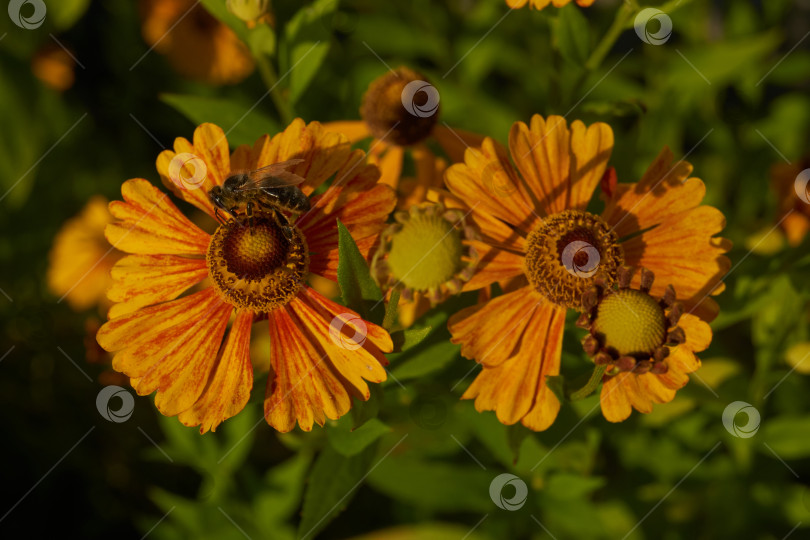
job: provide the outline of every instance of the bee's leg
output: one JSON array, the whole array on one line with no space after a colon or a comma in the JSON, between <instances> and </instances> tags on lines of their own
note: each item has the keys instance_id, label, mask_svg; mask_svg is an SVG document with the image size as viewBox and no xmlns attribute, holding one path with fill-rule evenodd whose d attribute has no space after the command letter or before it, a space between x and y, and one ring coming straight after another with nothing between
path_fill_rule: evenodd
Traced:
<instances>
[{"instance_id":1,"label":"bee's leg","mask_svg":"<svg viewBox=\"0 0 810 540\"><path fill-rule=\"evenodd\" d=\"M273 214L274 219L278 227L281 229L287 240L292 240L294 236L293 232L289 224L289 222L286 218L278 209L274 209Z\"/></svg>"},{"instance_id":2,"label":"bee's leg","mask_svg":"<svg viewBox=\"0 0 810 540\"><path fill-rule=\"evenodd\" d=\"M252 235L254 234L253 225L253 206L251 201L248 201L246 205L246 214L248 222L250 233Z\"/></svg>"},{"instance_id":3,"label":"bee's leg","mask_svg":"<svg viewBox=\"0 0 810 540\"><path fill-rule=\"evenodd\" d=\"M225 223L224 218L221 217L218 212L218 207L214 206L215 212L215 218L217 222L221 225L225 225Z\"/></svg>"}]
</instances>

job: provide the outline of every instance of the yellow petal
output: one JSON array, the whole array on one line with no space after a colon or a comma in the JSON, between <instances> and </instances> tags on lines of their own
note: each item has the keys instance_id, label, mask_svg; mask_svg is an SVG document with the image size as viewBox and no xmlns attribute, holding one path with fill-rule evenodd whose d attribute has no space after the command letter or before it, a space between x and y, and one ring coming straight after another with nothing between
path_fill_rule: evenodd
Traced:
<instances>
[{"instance_id":1,"label":"yellow petal","mask_svg":"<svg viewBox=\"0 0 810 540\"><path fill-rule=\"evenodd\" d=\"M461 354L467 358L473 359L487 367L494 367L511 358L518 343L536 311L541 310L546 303L542 296L529 288L524 288L513 292L499 296L482 304L478 304L464 309L451 316L448 322L448 328L452 335L451 342L461 345Z\"/></svg>"},{"instance_id":2,"label":"yellow petal","mask_svg":"<svg viewBox=\"0 0 810 540\"><path fill-rule=\"evenodd\" d=\"M530 429L539 430L546 429L555 419L560 405L558 399L547 389L546 376L559 374L559 370L565 315L565 310L544 302L532 315L512 356L495 367L485 367L463 395L463 399L475 399L475 406L477 411L494 410L499 421L510 426L520 420Z\"/></svg>"},{"instance_id":3,"label":"yellow petal","mask_svg":"<svg viewBox=\"0 0 810 540\"><path fill-rule=\"evenodd\" d=\"M527 231L531 229L539 219L534 213L534 204L507 158L504 148L487 137L481 147L466 149L465 162L454 165L447 169L445 180L449 190L461 199L473 212L491 216Z\"/></svg>"},{"instance_id":4,"label":"yellow petal","mask_svg":"<svg viewBox=\"0 0 810 540\"><path fill-rule=\"evenodd\" d=\"M683 302L687 312L692 311L708 321L717 315L716 303L708 299L709 295L718 293L717 287L730 268L730 260L724 255L730 248L730 241L713 237L725 227L725 219L722 213L713 207L701 206L666 218L660 225L623 243L626 265L649 268L655 275L655 281L650 293L656 296L663 295L667 285L673 285L679 301ZM640 271L634 278L633 284L640 284Z\"/></svg>"}]
</instances>

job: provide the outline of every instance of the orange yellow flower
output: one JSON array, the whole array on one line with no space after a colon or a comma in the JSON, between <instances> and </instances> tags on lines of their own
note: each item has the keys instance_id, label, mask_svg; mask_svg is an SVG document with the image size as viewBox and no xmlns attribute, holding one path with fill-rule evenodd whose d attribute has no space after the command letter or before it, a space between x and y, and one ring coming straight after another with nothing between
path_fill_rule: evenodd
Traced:
<instances>
[{"instance_id":1,"label":"orange yellow flower","mask_svg":"<svg viewBox=\"0 0 810 540\"><path fill-rule=\"evenodd\" d=\"M106 292L112 284L110 270L123 254L111 246L104 235L105 228L113 219L107 208L108 201L102 196L95 196L89 200L80 213L66 222L55 237L49 256L49 264L47 272L47 284L53 294L65 299L74 310L81 311L97 305L108 306Z\"/></svg>"},{"instance_id":2,"label":"orange yellow flower","mask_svg":"<svg viewBox=\"0 0 810 540\"><path fill-rule=\"evenodd\" d=\"M440 109L440 97L437 89L421 74L403 66L378 78L372 82L364 96L360 111L362 121L343 121L326 123L325 127L332 131L346 134L353 143L373 136L369 149L369 159L378 165L381 171L381 182L396 189L399 197L399 208L406 210L413 204L423 201L429 189L441 187L441 172L446 166L445 160L437 159L425 142L435 140L453 162L462 161L466 147L480 144L484 137L467 131L448 127L438 121ZM406 150L410 152L416 167L416 177L402 178L403 164Z\"/></svg>"},{"instance_id":3,"label":"orange yellow flower","mask_svg":"<svg viewBox=\"0 0 810 540\"><path fill-rule=\"evenodd\" d=\"M656 299L648 293L654 282L654 274L646 269L641 269L641 281L639 289L630 288L631 270L625 266L618 272L618 289L606 290L598 286L583 297L583 312L577 324L590 330L582 342L583 347L598 366L604 366L603 383L600 398L602 412L606 419L612 422L624 421L629 416L632 408L644 413L652 412L653 403L667 403L673 399L677 390L688 382L687 374L696 371L701 363L694 353L707 349L713 335L708 324L697 317L683 312L683 305L677 300L674 288L669 286L662 298Z\"/></svg>"},{"instance_id":4,"label":"orange yellow flower","mask_svg":"<svg viewBox=\"0 0 810 540\"><path fill-rule=\"evenodd\" d=\"M571 3L572 0L505 0L508 6L513 9L519 9L525 7L528 3L531 8L539 10L543 9L551 4L555 7L561 7ZM576 0L577 5L584 7L587 7L593 4L594 0Z\"/></svg>"},{"instance_id":5,"label":"orange yellow flower","mask_svg":"<svg viewBox=\"0 0 810 540\"><path fill-rule=\"evenodd\" d=\"M771 185L777 196L779 207L778 221L790 245L795 247L802 243L810 228L810 186L807 181L803 182L797 179L803 170L810 170L810 160L803 160L798 165L778 163L771 168ZM804 194L804 198L800 198L800 193ZM806 180L810 180L809 175Z\"/></svg>"},{"instance_id":6,"label":"orange yellow flower","mask_svg":"<svg viewBox=\"0 0 810 540\"><path fill-rule=\"evenodd\" d=\"M706 189L699 179L689 177L692 166L682 161L673 164L672 152L664 148L639 182L610 185L605 210L598 216L585 210L606 170L613 146L613 132L602 122L587 127L578 120L569 127L563 117L534 115L529 126L521 122L514 123L509 135L509 151L516 167L511 166L505 149L487 137L480 148L467 150L464 162L448 168L445 179L449 189L472 210L470 216L481 232L482 240L474 243L480 257L479 270L465 286L465 290L476 290L498 281L505 294L456 313L448 322L453 342L461 344L461 353L484 367L462 397L474 400L477 411L494 410L501 423L513 424L519 421L532 430L543 430L552 425L561 404L546 384L546 376L559 375L563 332L567 308L582 309L582 296L597 283L611 289L622 266L646 267L658 276L649 293L661 297L672 284L686 311L708 321L717 314L717 304L707 296L721 292L721 280L731 265L723 254L731 247L728 241L714 237L726 226L724 216L714 208L700 205ZM638 288L641 277L636 274L632 284Z\"/></svg>"},{"instance_id":7,"label":"orange yellow flower","mask_svg":"<svg viewBox=\"0 0 810 540\"><path fill-rule=\"evenodd\" d=\"M189 221L165 195L143 178L128 180L122 187L123 200L110 203L110 211L119 221L107 227L107 239L129 254L112 269L115 283L109 295L119 302L110 309L110 320L98 331L98 342L107 350L116 352L113 367L129 376L140 396L156 392L155 404L165 416L177 415L186 426L198 425L204 433L244 408L254 380L249 350L252 322L268 319L270 346L264 412L267 422L281 432L291 431L297 423L305 431L348 412L352 398L369 399L367 382L381 382L386 378L384 353L393 350L389 333L316 292L305 282L309 271L335 281L338 261L337 219L344 224L367 256L395 203L393 189L377 183L379 173L360 150L353 151L345 136L327 132L317 121L307 125L298 118L281 134L260 137L254 145L242 145L231 153L223 130L209 123L196 128L192 142L178 137L173 149L160 153L156 166L165 186L185 201L214 216L214 208L206 193L237 170L252 170L291 159L301 159L289 171L306 178L300 189L310 198L311 209L296 217L255 208L251 226L232 219L208 234ZM330 186L316 196L312 194L332 178ZM233 321L228 336L223 340L229 319ZM200 182L185 182L191 177Z\"/></svg>"},{"instance_id":8,"label":"orange yellow flower","mask_svg":"<svg viewBox=\"0 0 810 540\"><path fill-rule=\"evenodd\" d=\"M167 55L172 67L183 76L213 84L234 84L244 79L253 72L254 63L248 49L230 28L209 14L197 0L141 0L142 33L145 41L159 53Z\"/></svg>"}]
</instances>

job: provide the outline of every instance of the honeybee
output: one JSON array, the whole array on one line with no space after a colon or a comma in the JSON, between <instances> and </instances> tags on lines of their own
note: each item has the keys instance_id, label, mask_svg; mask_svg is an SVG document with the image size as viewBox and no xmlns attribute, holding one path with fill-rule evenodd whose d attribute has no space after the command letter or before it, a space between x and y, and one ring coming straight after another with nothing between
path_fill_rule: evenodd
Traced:
<instances>
[{"instance_id":1,"label":"honeybee","mask_svg":"<svg viewBox=\"0 0 810 540\"><path fill-rule=\"evenodd\" d=\"M242 217L246 218L252 234L253 216L254 208L258 206L271 211L277 223L288 237L291 233L289 219L281 211L297 215L310 209L309 199L297 186L304 182L304 178L287 170L291 167L304 161L303 159L292 159L254 170L235 173L228 177L221 186L214 186L208 193L209 198L215 207L215 217L223 225L226 221L219 214L220 209L242 226ZM244 214L240 213L244 207Z\"/></svg>"}]
</instances>

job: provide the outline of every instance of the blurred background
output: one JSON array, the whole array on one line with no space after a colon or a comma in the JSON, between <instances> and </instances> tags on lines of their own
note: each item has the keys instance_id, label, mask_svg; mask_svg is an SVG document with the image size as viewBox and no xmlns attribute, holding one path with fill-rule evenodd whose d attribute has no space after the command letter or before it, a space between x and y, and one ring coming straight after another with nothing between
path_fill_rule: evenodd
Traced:
<instances>
[{"instance_id":1,"label":"blurred background","mask_svg":"<svg viewBox=\"0 0 810 540\"><path fill-rule=\"evenodd\" d=\"M810 3L806 0L641 2L660 10L671 23L671 35L660 16L636 33L632 20L614 24L620 1L596 0L593 6L510 10L502 0L380 2L365 0L242 2L175 0L15 0L0 18L0 399L6 443L1 446L0 536L71 534L84 538L354 538L373 539L604 538L804 538L810 526L810 256L807 239L810 201L794 181L810 164ZM416 323L434 328L421 344L391 359L391 377L356 414L307 433L277 434L261 420L261 395L267 377L257 376L252 400L243 412L205 436L157 413L151 397L135 397L131 417L116 417L108 411L128 408L130 390L97 407L98 393L108 385L128 386L93 340L109 305L99 298L117 253L103 239L106 201L120 197L121 182L139 176L158 184L156 156L205 120L232 127L228 141L238 145L281 130L292 117L323 121L359 119L360 101L369 83L389 70L404 65L423 73L441 93L441 122L505 141L511 124L537 113L610 123L617 137L612 162L620 181L635 181L664 145L692 163L708 189L705 201L723 211L734 250L711 349L702 354L703 367L673 402L611 425L598 413L597 396L564 406L554 426L542 434L503 425L458 399L469 382L472 362L462 359L444 327L448 315L476 300L463 294ZM575 377L589 371L576 329L565 338L564 371ZM351 433L357 417L373 418ZM724 425L723 412L738 419Z\"/></svg>"}]
</instances>

